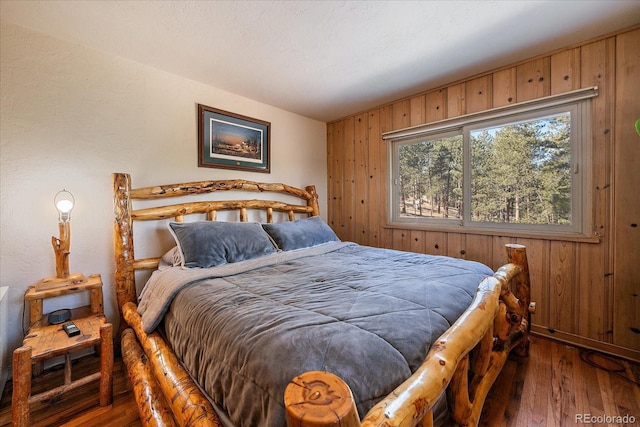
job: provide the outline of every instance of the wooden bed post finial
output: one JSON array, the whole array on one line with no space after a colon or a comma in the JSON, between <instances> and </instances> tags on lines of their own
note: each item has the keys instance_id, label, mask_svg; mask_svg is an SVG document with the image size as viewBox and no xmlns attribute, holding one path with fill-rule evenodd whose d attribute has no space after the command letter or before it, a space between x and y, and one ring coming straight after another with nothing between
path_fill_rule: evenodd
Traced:
<instances>
[{"instance_id":1,"label":"wooden bed post finial","mask_svg":"<svg viewBox=\"0 0 640 427\"><path fill-rule=\"evenodd\" d=\"M285 389L284 397L288 427L360 427L360 422L351 391L345 382L334 374L322 371L310 371L302 374L293 379Z\"/></svg>"},{"instance_id":2,"label":"wooden bed post finial","mask_svg":"<svg viewBox=\"0 0 640 427\"><path fill-rule=\"evenodd\" d=\"M321 213L319 211L318 196L315 185L311 185L304 188L309 194L310 192L311 197L307 202L308 206L312 208L312 212L310 216L317 216Z\"/></svg>"}]
</instances>

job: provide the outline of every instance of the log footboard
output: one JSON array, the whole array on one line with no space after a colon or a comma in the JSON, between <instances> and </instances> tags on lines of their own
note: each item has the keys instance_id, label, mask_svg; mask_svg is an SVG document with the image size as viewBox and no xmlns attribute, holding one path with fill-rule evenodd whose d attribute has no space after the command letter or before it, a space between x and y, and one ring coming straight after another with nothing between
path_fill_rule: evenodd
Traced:
<instances>
[{"instance_id":1,"label":"log footboard","mask_svg":"<svg viewBox=\"0 0 640 427\"><path fill-rule=\"evenodd\" d=\"M526 355L529 347L529 316L533 308L530 301L530 288L525 246L511 244L506 247L509 263L502 267L492 276L483 280L471 305L452 327L443 334L432 347L425 360L415 373L373 408L361 421L351 415L356 411L352 395L346 383L331 374L324 372L305 373L293 380L285 391L285 403L289 426L319 427L332 426L350 427L433 426L432 408L445 390L451 419L455 426L477 426L486 396L505 363L511 350L517 347L519 355ZM350 410L345 409L346 404L353 405Z\"/></svg>"}]
</instances>

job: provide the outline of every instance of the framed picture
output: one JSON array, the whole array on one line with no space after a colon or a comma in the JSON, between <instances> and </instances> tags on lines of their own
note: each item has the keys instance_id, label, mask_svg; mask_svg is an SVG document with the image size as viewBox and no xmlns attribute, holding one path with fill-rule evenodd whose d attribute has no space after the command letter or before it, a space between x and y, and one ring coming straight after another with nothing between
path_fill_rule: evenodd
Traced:
<instances>
[{"instance_id":1,"label":"framed picture","mask_svg":"<svg viewBox=\"0 0 640 427\"><path fill-rule=\"evenodd\" d=\"M256 172L270 173L270 122L260 120L198 104L199 121L198 126L198 166L242 170Z\"/></svg>"}]
</instances>

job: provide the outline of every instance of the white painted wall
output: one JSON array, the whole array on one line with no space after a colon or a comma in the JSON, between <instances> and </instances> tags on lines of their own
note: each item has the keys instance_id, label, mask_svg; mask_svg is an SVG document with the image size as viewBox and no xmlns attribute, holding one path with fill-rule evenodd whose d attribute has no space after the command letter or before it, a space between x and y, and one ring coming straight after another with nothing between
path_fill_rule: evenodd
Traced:
<instances>
[{"instance_id":1,"label":"white painted wall","mask_svg":"<svg viewBox=\"0 0 640 427\"><path fill-rule=\"evenodd\" d=\"M113 218L111 172L130 172L135 187L207 179L243 178L272 182L284 182L301 187L314 183L320 196L320 212L326 212L326 124L121 58L102 53L2 22L0 51L1 129L0 162L0 286L8 286L8 353L22 344L23 295L28 286L41 278L55 275L55 262L50 239L58 233L57 214L52 202L56 192L65 187L75 195L76 205L72 213L70 268L72 272L101 273L105 284L105 313L112 322L118 321L115 294L110 287L114 270L112 236ZM271 174L252 173L197 167L197 107L198 103L271 122ZM45 303L45 312L69 306L78 300L64 297ZM11 366L10 359L0 366Z\"/></svg>"}]
</instances>

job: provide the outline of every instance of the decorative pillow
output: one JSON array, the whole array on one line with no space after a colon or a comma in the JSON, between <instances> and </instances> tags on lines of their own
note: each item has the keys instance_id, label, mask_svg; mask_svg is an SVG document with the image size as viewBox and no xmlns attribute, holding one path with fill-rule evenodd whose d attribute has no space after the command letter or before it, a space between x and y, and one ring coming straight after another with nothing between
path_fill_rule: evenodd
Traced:
<instances>
[{"instance_id":1,"label":"decorative pillow","mask_svg":"<svg viewBox=\"0 0 640 427\"><path fill-rule=\"evenodd\" d=\"M182 266L189 268L199 267L208 268L223 264L236 262L259 257L267 255L276 251L273 242L258 223L239 223L204 221L184 223L171 222L169 226L182 256Z\"/></svg>"},{"instance_id":2,"label":"decorative pillow","mask_svg":"<svg viewBox=\"0 0 640 427\"><path fill-rule=\"evenodd\" d=\"M313 246L332 241L339 241L339 239L330 227L318 216L307 218L294 221L268 224L262 224L262 226L281 250L286 251Z\"/></svg>"},{"instance_id":3,"label":"decorative pillow","mask_svg":"<svg viewBox=\"0 0 640 427\"><path fill-rule=\"evenodd\" d=\"M177 246L175 246L168 251L161 257L158 268L163 269L169 267L182 266L182 255L180 251Z\"/></svg>"}]
</instances>

